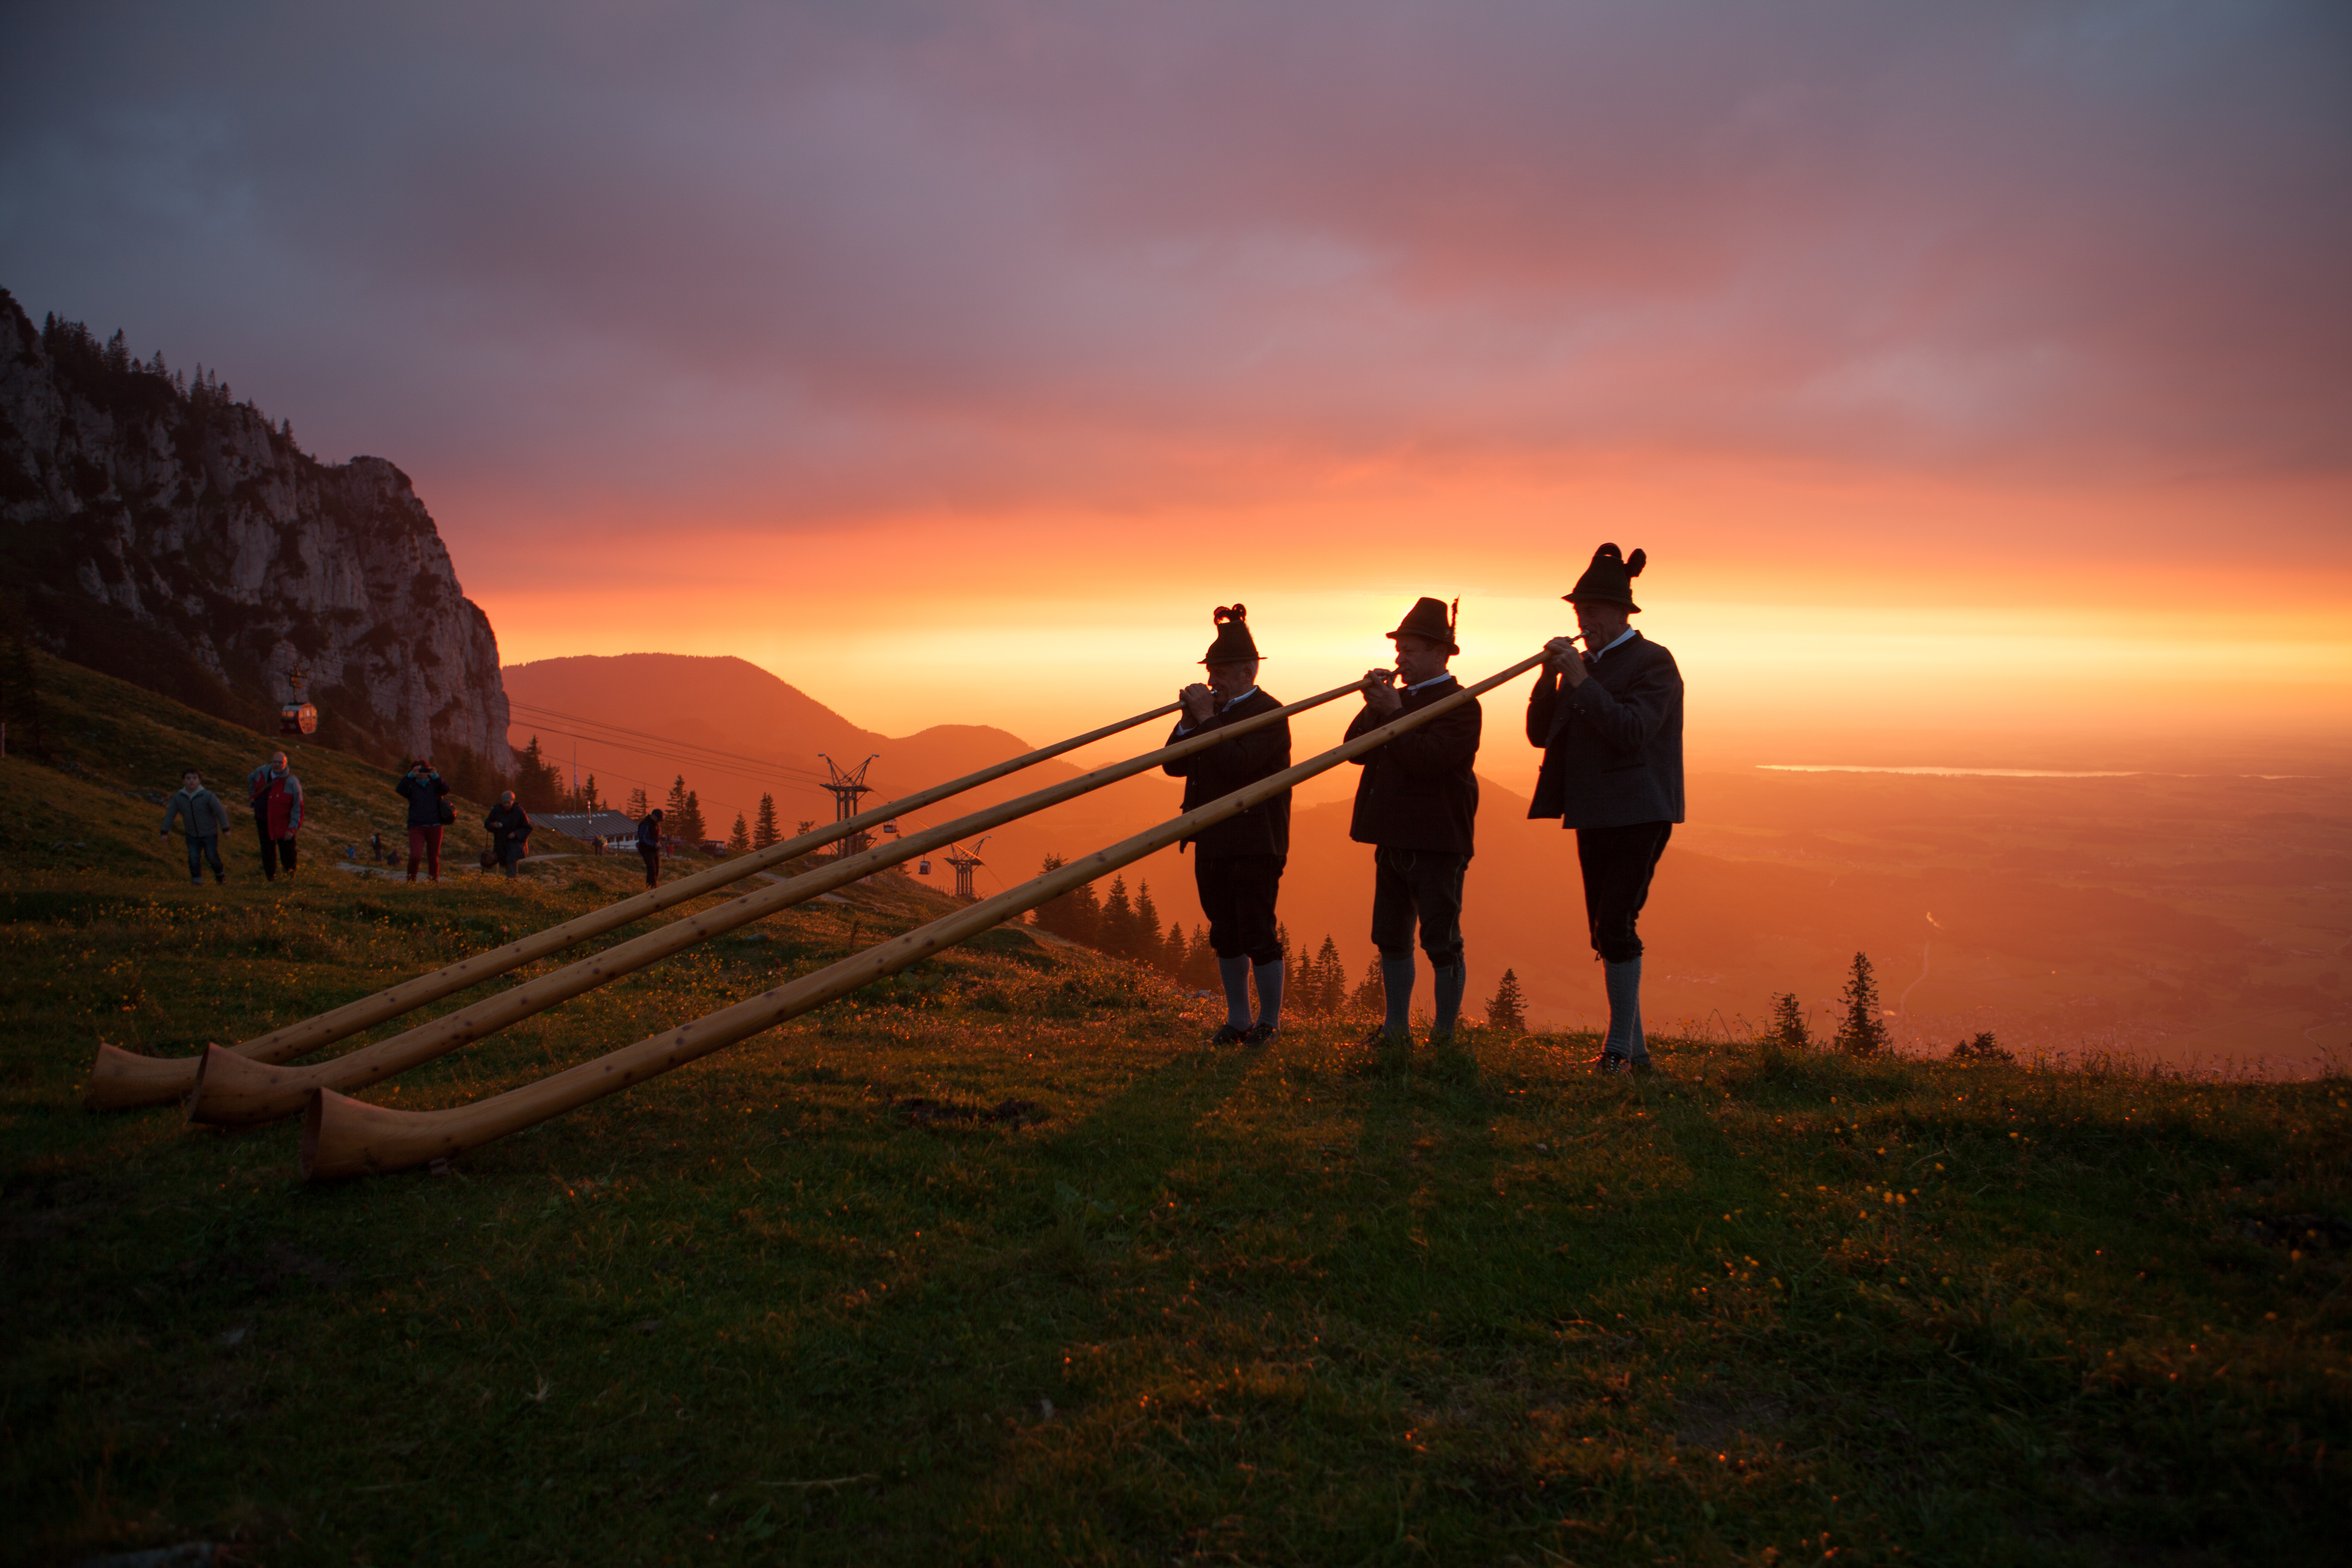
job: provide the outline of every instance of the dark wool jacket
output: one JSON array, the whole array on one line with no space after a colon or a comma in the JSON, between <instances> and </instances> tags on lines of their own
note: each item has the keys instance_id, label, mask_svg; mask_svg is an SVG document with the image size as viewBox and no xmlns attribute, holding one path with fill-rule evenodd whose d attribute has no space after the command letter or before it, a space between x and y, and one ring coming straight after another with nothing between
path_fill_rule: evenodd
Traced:
<instances>
[{"instance_id":1,"label":"dark wool jacket","mask_svg":"<svg viewBox=\"0 0 2352 1568\"><path fill-rule=\"evenodd\" d=\"M640 849L650 847L658 850L661 840L663 823L649 814L636 824L636 843Z\"/></svg>"},{"instance_id":2,"label":"dark wool jacket","mask_svg":"<svg viewBox=\"0 0 2352 1568\"><path fill-rule=\"evenodd\" d=\"M436 773L420 779L411 774L404 774L394 784L395 791L404 796L408 802L406 826L412 827L442 826L440 799L450 793L449 786Z\"/></svg>"},{"instance_id":3,"label":"dark wool jacket","mask_svg":"<svg viewBox=\"0 0 2352 1568\"><path fill-rule=\"evenodd\" d=\"M1682 750L1684 683L1670 652L1638 635L1588 666L1589 679L1573 690L1549 667L1540 672L1526 713L1528 738L1545 752L1528 816L1561 818L1564 827L1596 827L1685 821L1685 787Z\"/></svg>"},{"instance_id":4,"label":"dark wool jacket","mask_svg":"<svg viewBox=\"0 0 2352 1568\"><path fill-rule=\"evenodd\" d=\"M1474 699L1355 761L1362 767L1349 833L1354 841L1389 847L1471 855L1479 788L1472 767L1481 741L1483 717L1477 699ZM1407 714L1461 690L1459 681L1449 678L1444 682L1402 693L1402 712ZM1349 741L1388 723L1366 706L1350 723L1345 736Z\"/></svg>"},{"instance_id":5,"label":"dark wool jacket","mask_svg":"<svg viewBox=\"0 0 2352 1568\"><path fill-rule=\"evenodd\" d=\"M518 802L515 805L494 805L484 819L484 826L491 832L498 846L503 847L509 841L520 839L526 842L535 825Z\"/></svg>"},{"instance_id":6,"label":"dark wool jacket","mask_svg":"<svg viewBox=\"0 0 2352 1568\"><path fill-rule=\"evenodd\" d=\"M1287 718L1234 740L1162 765L1165 773L1186 780L1181 809L1188 812L1290 766L1291 741ZM1182 842L1193 844L1202 860L1255 855L1287 856L1291 797L1286 791ZM1171 732L1169 744L1280 708L1281 702L1261 689L1195 726L1182 719Z\"/></svg>"}]
</instances>

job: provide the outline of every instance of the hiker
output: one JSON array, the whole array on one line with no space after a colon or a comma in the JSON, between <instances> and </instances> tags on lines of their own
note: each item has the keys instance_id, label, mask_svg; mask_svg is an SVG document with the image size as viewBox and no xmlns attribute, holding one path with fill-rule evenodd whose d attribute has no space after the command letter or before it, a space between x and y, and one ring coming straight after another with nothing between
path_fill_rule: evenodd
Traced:
<instances>
[{"instance_id":1,"label":"hiker","mask_svg":"<svg viewBox=\"0 0 2352 1568\"><path fill-rule=\"evenodd\" d=\"M416 881L420 858L426 865L430 880L437 884L443 827L455 821L455 811L445 800L451 791L428 759L414 759L405 773L393 787L407 800L407 881Z\"/></svg>"},{"instance_id":2,"label":"hiker","mask_svg":"<svg viewBox=\"0 0 2352 1568\"><path fill-rule=\"evenodd\" d=\"M1467 983L1460 918L1479 792L1473 767L1482 735L1482 712L1475 698L1356 760L1360 768L1349 837L1375 847L1371 927L1385 996L1385 1018L1363 1043L1393 1051L1408 1049L1415 931L1435 977L1432 1047L1451 1043ZM1446 665L1458 649L1454 618L1441 600L1423 596L1388 637L1395 642L1394 670L1368 670L1362 708L1345 733L1351 740L1461 689Z\"/></svg>"},{"instance_id":3,"label":"hiker","mask_svg":"<svg viewBox=\"0 0 2352 1568\"><path fill-rule=\"evenodd\" d=\"M661 850L661 826L665 814L663 808L654 808L636 825L636 846L645 866L648 889L657 886Z\"/></svg>"},{"instance_id":4,"label":"hiker","mask_svg":"<svg viewBox=\"0 0 2352 1568\"><path fill-rule=\"evenodd\" d=\"M297 869L297 837L304 813L300 782L290 772L287 754L282 751L273 753L268 763L248 775L247 785L257 830L265 879L273 881L280 865L290 878Z\"/></svg>"},{"instance_id":5,"label":"hiker","mask_svg":"<svg viewBox=\"0 0 2352 1568\"><path fill-rule=\"evenodd\" d=\"M1657 865L1675 826L1685 820L1683 757L1684 683L1672 655L1631 627L1631 582L1646 565L1643 550L1623 558L1614 543L1602 544L1566 600L1574 605L1580 634L1551 639L1527 711L1527 738L1544 753L1528 817L1557 817L1576 833L1591 943L1602 965L1611 1022L1596 1069L1605 1073L1650 1070L1639 1011L1643 942L1636 928Z\"/></svg>"},{"instance_id":6,"label":"hiker","mask_svg":"<svg viewBox=\"0 0 2352 1568\"><path fill-rule=\"evenodd\" d=\"M1263 1045L1279 1028L1285 973L1275 910L1289 843L1290 794L1286 791L1181 842L1193 845L1196 886L1229 1010L1226 1022L1210 1043ZM1214 637L1203 658L1209 682L1186 685L1179 694L1184 710L1170 738L1170 743L1275 710L1282 705L1255 683L1261 656L1247 624L1245 605L1213 610ZM1286 718L1224 744L1163 764L1165 773L1186 780L1181 810L1188 812L1290 766L1291 738ZM1250 984L1254 973L1257 989L1257 1014L1250 1014Z\"/></svg>"},{"instance_id":7,"label":"hiker","mask_svg":"<svg viewBox=\"0 0 2352 1568\"><path fill-rule=\"evenodd\" d=\"M520 805L514 791L505 791L484 820L484 826L492 835L492 863L501 867L506 877L512 879L517 874L517 865L528 853L528 839L535 826L526 811Z\"/></svg>"},{"instance_id":8,"label":"hiker","mask_svg":"<svg viewBox=\"0 0 2352 1568\"><path fill-rule=\"evenodd\" d=\"M203 784L201 771L192 768L184 771L181 789L167 800L160 835L168 838L176 821L184 821L187 863L192 886L202 886L202 866L208 862L217 883L225 883L225 869L218 849L219 836L227 830L229 824L223 803Z\"/></svg>"}]
</instances>

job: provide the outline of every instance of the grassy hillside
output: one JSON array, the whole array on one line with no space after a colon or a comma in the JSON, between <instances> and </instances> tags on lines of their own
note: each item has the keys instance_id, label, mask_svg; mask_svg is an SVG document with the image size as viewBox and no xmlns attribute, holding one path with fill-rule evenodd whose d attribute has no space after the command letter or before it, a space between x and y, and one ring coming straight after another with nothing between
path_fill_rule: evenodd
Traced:
<instances>
[{"instance_id":1,"label":"grassy hillside","mask_svg":"<svg viewBox=\"0 0 2352 1568\"><path fill-rule=\"evenodd\" d=\"M2223 1083L1807 1057L1664 1040L1658 1077L1623 1084L1585 1075L1590 1039L1473 1037L1474 1052L1382 1074L1336 1030L1291 1029L1260 1053L1208 1050L1190 1003L1129 967L1009 931L635 1090L424 1174L310 1187L294 1178L296 1128L194 1132L170 1110L101 1118L75 1103L97 1037L171 1052L247 1035L616 896L630 868L582 858L419 889L347 873L189 889L131 795L192 747L212 766L240 761L254 741L67 670L77 772L10 760L1 858L0 1335L0 1560L39 1563L188 1540L233 1541L255 1563L1217 1562L2175 1563L2334 1561L2351 1517L2347 1085ZM938 912L936 895L888 881L786 914L371 1091L403 1107L459 1103L711 1009ZM315 776L356 833L384 775L322 757Z\"/></svg>"}]
</instances>

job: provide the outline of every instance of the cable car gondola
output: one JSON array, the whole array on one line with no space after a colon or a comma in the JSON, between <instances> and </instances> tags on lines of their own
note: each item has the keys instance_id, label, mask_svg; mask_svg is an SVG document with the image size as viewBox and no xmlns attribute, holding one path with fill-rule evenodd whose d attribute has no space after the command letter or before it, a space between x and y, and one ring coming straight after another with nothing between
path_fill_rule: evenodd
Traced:
<instances>
[{"instance_id":1,"label":"cable car gondola","mask_svg":"<svg viewBox=\"0 0 2352 1568\"><path fill-rule=\"evenodd\" d=\"M290 700L281 704L279 713L281 736L306 736L316 733L319 717L316 706L306 700L307 671L299 664L289 677Z\"/></svg>"}]
</instances>

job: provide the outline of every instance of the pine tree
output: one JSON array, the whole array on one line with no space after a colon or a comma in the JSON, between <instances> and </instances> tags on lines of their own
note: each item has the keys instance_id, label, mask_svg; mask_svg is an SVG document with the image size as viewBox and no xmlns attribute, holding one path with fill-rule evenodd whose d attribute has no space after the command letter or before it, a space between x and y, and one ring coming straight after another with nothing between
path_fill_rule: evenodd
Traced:
<instances>
[{"instance_id":1,"label":"pine tree","mask_svg":"<svg viewBox=\"0 0 2352 1568\"><path fill-rule=\"evenodd\" d=\"M1526 1032L1525 1000L1523 990L1513 969L1507 968L1496 991L1486 1005L1487 1026L1497 1030L1517 1034Z\"/></svg>"},{"instance_id":2,"label":"pine tree","mask_svg":"<svg viewBox=\"0 0 2352 1568\"><path fill-rule=\"evenodd\" d=\"M690 847L698 848L709 836L706 823L695 791L688 790L686 796L682 822L677 831Z\"/></svg>"},{"instance_id":3,"label":"pine tree","mask_svg":"<svg viewBox=\"0 0 2352 1568\"><path fill-rule=\"evenodd\" d=\"M1336 1015L1345 1006L1347 991L1344 966L1334 939L1328 933L1313 960L1307 965L1301 991L1307 1010L1318 1015Z\"/></svg>"},{"instance_id":4,"label":"pine tree","mask_svg":"<svg viewBox=\"0 0 2352 1568\"><path fill-rule=\"evenodd\" d=\"M665 829L674 834L682 832L682 823L686 811L688 793L681 774L677 776L665 802Z\"/></svg>"},{"instance_id":5,"label":"pine tree","mask_svg":"<svg viewBox=\"0 0 2352 1568\"><path fill-rule=\"evenodd\" d=\"M627 800L626 815L634 820L640 820L649 814L651 808L646 790L642 786L632 789Z\"/></svg>"},{"instance_id":6,"label":"pine tree","mask_svg":"<svg viewBox=\"0 0 2352 1568\"><path fill-rule=\"evenodd\" d=\"M1181 922L1171 922L1156 959L1157 966L1172 977L1181 977L1185 972L1189 958L1188 945Z\"/></svg>"},{"instance_id":7,"label":"pine tree","mask_svg":"<svg viewBox=\"0 0 2352 1568\"><path fill-rule=\"evenodd\" d=\"M1839 998L1844 1015L1834 1043L1848 1055L1869 1058L1888 1049L1892 1040L1880 1015L1879 1000L1872 965L1865 953L1856 952L1847 983Z\"/></svg>"},{"instance_id":8,"label":"pine tree","mask_svg":"<svg viewBox=\"0 0 2352 1568\"><path fill-rule=\"evenodd\" d=\"M1187 947L1185 967L1178 975L1181 984L1192 990L1214 990L1221 984L1216 955L1209 942L1205 927L1196 922Z\"/></svg>"},{"instance_id":9,"label":"pine tree","mask_svg":"<svg viewBox=\"0 0 2352 1568\"><path fill-rule=\"evenodd\" d=\"M593 813L600 809L604 804L600 799L598 784L592 772L579 791L579 807L582 811Z\"/></svg>"},{"instance_id":10,"label":"pine tree","mask_svg":"<svg viewBox=\"0 0 2352 1568\"><path fill-rule=\"evenodd\" d=\"M1379 957L1377 952L1370 962L1364 976L1354 991L1351 999L1353 1008L1358 1014L1381 1015L1385 1009L1385 986Z\"/></svg>"},{"instance_id":11,"label":"pine tree","mask_svg":"<svg viewBox=\"0 0 2352 1568\"><path fill-rule=\"evenodd\" d=\"M547 762L535 733L517 759L518 772L515 787L519 804L528 812L548 812L558 808L562 795L562 771Z\"/></svg>"},{"instance_id":12,"label":"pine tree","mask_svg":"<svg viewBox=\"0 0 2352 1568\"><path fill-rule=\"evenodd\" d=\"M761 795L751 847L755 849L765 849L781 841L773 794L764 793Z\"/></svg>"},{"instance_id":13,"label":"pine tree","mask_svg":"<svg viewBox=\"0 0 2352 1568\"><path fill-rule=\"evenodd\" d=\"M1034 912L1038 927L1068 941L1091 945L1097 942L1100 921L1100 911L1091 884L1084 884L1046 902ZM1066 863L1058 854L1049 853L1045 858L1042 874L1050 874Z\"/></svg>"},{"instance_id":14,"label":"pine tree","mask_svg":"<svg viewBox=\"0 0 2352 1568\"><path fill-rule=\"evenodd\" d=\"M1135 946L1135 913L1122 877L1115 876L1108 897L1102 904L1097 937L1094 944L1099 951L1117 957L1132 957Z\"/></svg>"},{"instance_id":15,"label":"pine tree","mask_svg":"<svg viewBox=\"0 0 2352 1568\"><path fill-rule=\"evenodd\" d=\"M739 811L729 841L730 853L739 855L748 852L751 847L750 831L744 816Z\"/></svg>"},{"instance_id":16,"label":"pine tree","mask_svg":"<svg viewBox=\"0 0 2352 1568\"><path fill-rule=\"evenodd\" d=\"M1809 1049L1812 1043L1805 1016L1796 994L1776 994L1772 998L1773 1014L1765 1032L1765 1038L1769 1043L1790 1050Z\"/></svg>"},{"instance_id":17,"label":"pine tree","mask_svg":"<svg viewBox=\"0 0 2352 1568\"><path fill-rule=\"evenodd\" d=\"M1158 910L1150 896L1148 882L1139 884L1134 914L1131 958L1158 966L1162 955L1162 934Z\"/></svg>"},{"instance_id":18,"label":"pine tree","mask_svg":"<svg viewBox=\"0 0 2352 1568\"><path fill-rule=\"evenodd\" d=\"M1276 944L1281 955L1286 958L1294 951L1292 942L1286 924L1278 921L1276 936Z\"/></svg>"}]
</instances>

